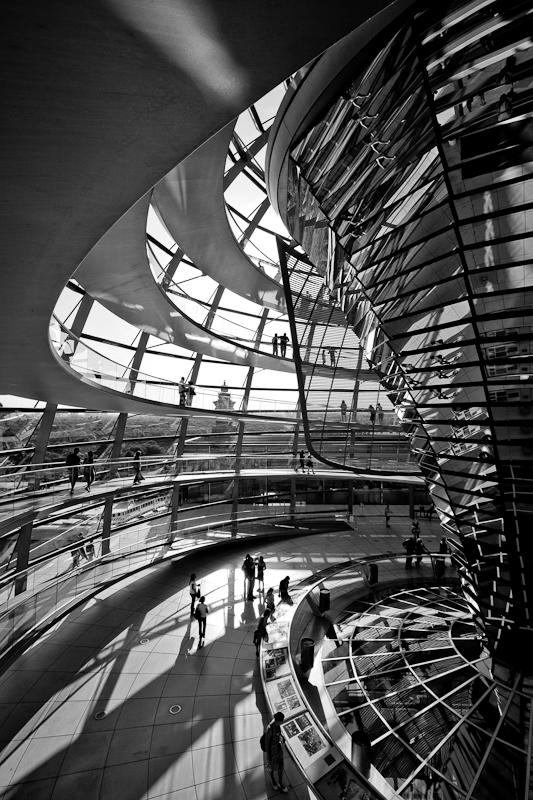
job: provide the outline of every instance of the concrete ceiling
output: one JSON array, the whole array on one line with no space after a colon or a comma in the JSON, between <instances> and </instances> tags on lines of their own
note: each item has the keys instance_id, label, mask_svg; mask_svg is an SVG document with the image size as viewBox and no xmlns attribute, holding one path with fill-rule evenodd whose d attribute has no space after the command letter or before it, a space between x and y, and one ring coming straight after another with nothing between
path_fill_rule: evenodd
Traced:
<instances>
[{"instance_id":1,"label":"concrete ceiling","mask_svg":"<svg viewBox=\"0 0 533 800\"><path fill-rule=\"evenodd\" d=\"M28 0L4 6L1 37L3 121L0 131L0 167L3 187L1 215L3 254L0 301L0 383L2 392L74 405L114 410L108 391L82 382L52 353L48 337L49 320L59 294L84 257L114 223L181 160L279 82L362 22L371 12L365 5L336 0L327 4L313 0L276 0L253 4L237 0L79 0ZM373 0L372 14L388 4Z\"/></svg>"}]
</instances>

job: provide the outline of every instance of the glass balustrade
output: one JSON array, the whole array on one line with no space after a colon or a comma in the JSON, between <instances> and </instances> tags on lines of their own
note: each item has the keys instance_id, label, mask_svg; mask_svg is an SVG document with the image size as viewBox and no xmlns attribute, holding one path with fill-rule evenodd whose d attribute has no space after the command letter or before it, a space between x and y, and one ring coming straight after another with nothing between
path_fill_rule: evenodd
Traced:
<instances>
[{"instance_id":1,"label":"glass balustrade","mask_svg":"<svg viewBox=\"0 0 533 800\"><path fill-rule=\"evenodd\" d=\"M161 377L148 374L117 362L102 354L75 335L54 316L50 330L52 343L61 359L71 368L85 378L103 387L144 400L179 407L185 405L206 411L212 411L214 415L222 414L225 409L219 406L219 390L195 385L194 389L195 395L189 400L188 394L181 396L177 382L171 382ZM250 413L258 412L284 414L294 417L295 411L294 401L284 401L277 398L259 397L252 395L246 403L246 411ZM244 400L244 389L232 389L233 407L226 410L237 412L243 410Z\"/></svg>"}]
</instances>

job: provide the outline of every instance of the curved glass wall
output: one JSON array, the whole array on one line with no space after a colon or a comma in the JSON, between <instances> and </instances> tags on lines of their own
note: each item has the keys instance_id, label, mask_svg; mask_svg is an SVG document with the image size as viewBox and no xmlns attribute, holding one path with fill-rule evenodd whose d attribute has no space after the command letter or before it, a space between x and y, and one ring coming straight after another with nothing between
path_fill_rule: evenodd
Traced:
<instances>
[{"instance_id":1,"label":"curved glass wall","mask_svg":"<svg viewBox=\"0 0 533 800\"><path fill-rule=\"evenodd\" d=\"M368 366L360 340L346 320L341 308L319 272L303 254L285 245L279 241L280 263L286 291L286 302L290 310L292 334L299 384L303 423L307 442L313 453L327 463L382 474L400 469L404 472L419 472L418 466L410 451L408 436L400 427L387 393L382 390L375 371Z\"/></svg>"},{"instance_id":2,"label":"curved glass wall","mask_svg":"<svg viewBox=\"0 0 533 800\"><path fill-rule=\"evenodd\" d=\"M431 9L419 6L355 57L336 98L293 147L287 209L292 231L307 251L332 292L337 290L347 319L364 343L367 357L400 414L446 530L452 540L468 601L490 642L497 670L528 669L519 653L529 646L533 608L533 554L529 532L533 504L531 462L533 430L532 369L531 216L532 212L531 131L533 56L530 37L524 33L531 18L527 3L447 3Z\"/></svg>"}]
</instances>

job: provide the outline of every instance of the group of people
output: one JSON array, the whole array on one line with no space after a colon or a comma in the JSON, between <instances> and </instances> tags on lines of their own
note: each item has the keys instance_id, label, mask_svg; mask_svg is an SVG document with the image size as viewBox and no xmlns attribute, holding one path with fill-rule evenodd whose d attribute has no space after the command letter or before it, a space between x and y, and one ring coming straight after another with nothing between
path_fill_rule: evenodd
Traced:
<instances>
[{"instance_id":1,"label":"group of people","mask_svg":"<svg viewBox=\"0 0 533 800\"><path fill-rule=\"evenodd\" d=\"M274 789L287 794L288 789L283 782L284 763L283 740L281 724L284 720L284 714L278 711L270 722L260 740L260 745L267 757L267 765ZM201 588L196 573L191 573L189 581L190 615L198 621L199 649L205 644L206 622L209 609L205 602L205 596L201 594ZM247 553L242 566L244 575L245 595L246 600L254 599L253 591L256 578L259 592L264 592L264 576L266 565L262 554L254 558ZM274 589L269 588L264 598L265 608L259 619L253 635L253 641L258 657L260 652L260 645L262 641L268 642L268 624L273 621L276 604ZM280 581L278 595L281 602L293 604L288 590L291 577L287 576Z\"/></svg>"},{"instance_id":2,"label":"group of people","mask_svg":"<svg viewBox=\"0 0 533 800\"><path fill-rule=\"evenodd\" d=\"M275 619L274 614L276 605L276 601L273 588L269 588L264 598L265 608L259 620L257 628L254 633L253 642L256 648L256 656L259 656L260 650L260 645L262 641L268 642L267 624ZM290 576L286 576L280 581L278 595L280 602L291 605L293 604L289 591Z\"/></svg>"},{"instance_id":3,"label":"group of people","mask_svg":"<svg viewBox=\"0 0 533 800\"><path fill-rule=\"evenodd\" d=\"M263 599L265 608L260 618L257 629L254 634L254 643L256 647L256 654L259 655L259 646L262 640L268 641L268 636L266 628L268 622L274 620L274 614L276 603L274 588L269 588L265 595L264 588L264 575L266 568L266 564L261 554L254 559L250 554L246 554L242 567L244 578L244 596L246 601L257 599L253 593L256 580L258 593L264 595ZM201 594L200 582L197 577L196 573L191 573L189 581L190 609L190 616L198 621L199 648L205 644L206 622L209 610L205 602L205 596ZM290 575L280 580L278 595L281 602L293 605L289 591Z\"/></svg>"},{"instance_id":4,"label":"group of people","mask_svg":"<svg viewBox=\"0 0 533 800\"><path fill-rule=\"evenodd\" d=\"M179 405L182 407L191 406L193 403L193 399L196 393L194 385L190 380L188 383L182 375L178 384L179 400Z\"/></svg>"},{"instance_id":5,"label":"group of people","mask_svg":"<svg viewBox=\"0 0 533 800\"><path fill-rule=\"evenodd\" d=\"M67 469L71 496L74 492L74 489L80 477L80 467L82 476L85 481L85 491L90 492L91 487L96 478L96 475L93 450L88 451L81 462L80 447L75 447L72 452L67 455L65 463ZM133 485L139 484L144 479L141 462L142 453L140 449L136 449L132 459L134 475Z\"/></svg>"},{"instance_id":6,"label":"group of people","mask_svg":"<svg viewBox=\"0 0 533 800\"><path fill-rule=\"evenodd\" d=\"M272 339L272 355L278 356L278 350L282 358L286 358L287 346L289 343L289 338L285 332L281 335L275 334Z\"/></svg>"},{"instance_id":7,"label":"group of people","mask_svg":"<svg viewBox=\"0 0 533 800\"><path fill-rule=\"evenodd\" d=\"M306 455L305 450L301 449L298 454L298 459L295 466L295 471L298 472L300 468L303 473L314 474L314 466L312 458L309 452Z\"/></svg>"},{"instance_id":8,"label":"group of people","mask_svg":"<svg viewBox=\"0 0 533 800\"><path fill-rule=\"evenodd\" d=\"M70 494L73 494L75 486L80 476L80 469L81 463L80 448L75 447L72 452L67 455L65 464L67 468L70 487ZM88 451L84 457L82 474L86 483L85 490L90 493L90 488L96 477L94 462L94 455L92 451Z\"/></svg>"},{"instance_id":9,"label":"group of people","mask_svg":"<svg viewBox=\"0 0 533 800\"><path fill-rule=\"evenodd\" d=\"M337 361L336 348L334 347L329 347L327 348L323 348L321 352L322 362L322 366L327 366L327 357L329 354L329 362L332 367L336 366Z\"/></svg>"},{"instance_id":10,"label":"group of people","mask_svg":"<svg viewBox=\"0 0 533 800\"><path fill-rule=\"evenodd\" d=\"M267 766L274 790L287 793L288 789L284 783L283 775L284 771L284 741L281 726L285 718L283 712L277 712L266 728L260 740L261 749L265 752L267 760ZM262 640L268 642L267 624L273 620L273 614L268 604L258 623L253 640L256 647L256 655L259 656L259 648ZM279 594L281 602L292 603L288 590L290 578L287 576L280 581ZM273 589L269 589L269 593L273 594Z\"/></svg>"},{"instance_id":11,"label":"group of people","mask_svg":"<svg viewBox=\"0 0 533 800\"><path fill-rule=\"evenodd\" d=\"M378 402L375 408L371 403L368 408L370 422L373 426L376 422L376 415L377 417L377 422L379 425L383 425L384 419L384 414L383 409L380 403Z\"/></svg>"},{"instance_id":12,"label":"group of people","mask_svg":"<svg viewBox=\"0 0 533 800\"><path fill-rule=\"evenodd\" d=\"M383 425L384 423L384 411L379 401L375 407L371 403L368 408L369 418L372 427L376 424ZM341 422L347 422L347 418L348 406L344 399L340 403Z\"/></svg>"},{"instance_id":13,"label":"group of people","mask_svg":"<svg viewBox=\"0 0 533 800\"><path fill-rule=\"evenodd\" d=\"M420 537L420 526L418 520L413 520L411 532L411 536L404 540L402 544L406 552L405 569L412 569L414 560L416 569L421 567L423 556L429 552L425 545ZM441 575L446 568L446 558L451 552L447 537L444 536L440 539L438 552L440 557L435 558L435 565L438 565L438 571ZM387 511L386 513L386 521L387 519Z\"/></svg>"},{"instance_id":14,"label":"group of people","mask_svg":"<svg viewBox=\"0 0 533 800\"><path fill-rule=\"evenodd\" d=\"M249 601L255 599L254 590L255 583L257 579L257 589L258 593L264 593L264 573L266 569L266 565L262 554L255 559L248 553L243 561L242 568L244 579L244 597Z\"/></svg>"}]
</instances>

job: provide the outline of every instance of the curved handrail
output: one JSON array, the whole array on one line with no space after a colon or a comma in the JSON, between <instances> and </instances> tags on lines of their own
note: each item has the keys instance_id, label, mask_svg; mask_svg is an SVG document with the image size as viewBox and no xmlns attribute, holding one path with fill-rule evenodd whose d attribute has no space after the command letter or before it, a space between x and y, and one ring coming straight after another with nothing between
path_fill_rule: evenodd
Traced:
<instances>
[{"instance_id":1,"label":"curved handrail","mask_svg":"<svg viewBox=\"0 0 533 800\"><path fill-rule=\"evenodd\" d=\"M139 521L117 528L109 549L109 539L98 529L84 537L74 534L73 541L45 556L40 556L24 570L12 570L0 580L0 598L5 602L0 617L9 624L4 647L28 631L27 614L12 613L15 606L31 604L28 614L35 624L51 617L89 591L94 591L110 580L114 581L136 570L160 560L173 557L183 550L183 544L193 538L194 548L220 542L220 530L228 527L227 538L235 542L232 527L237 521L255 523L287 516L285 507L278 510L266 509L259 515L259 509L245 509L233 514L232 501L224 500L232 510L228 514L203 520L199 525L195 519L193 524L177 525L170 529L167 523L158 523L153 530L145 528L151 521ZM329 506L326 510L322 508L310 510L295 509L294 517L331 513L337 506ZM92 544L92 549L86 552L82 563L80 552ZM218 530L214 543L210 537L209 530ZM117 540L121 530L127 530L124 540ZM253 534L240 533L239 538L256 534L255 525ZM97 540L102 540L99 553ZM69 555L73 563L64 561ZM68 531L77 531L75 524ZM156 516L168 516L168 511ZM279 531L268 535L280 536Z\"/></svg>"},{"instance_id":2,"label":"curved handrail","mask_svg":"<svg viewBox=\"0 0 533 800\"><path fill-rule=\"evenodd\" d=\"M361 582L368 584L367 571L370 564L380 564L384 562L396 562L405 558L405 553L389 553L353 559L328 567L291 589L291 605L282 602L276 609L276 620L268 625L268 642L262 641L260 657L261 677L264 694L272 714L283 709L285 719L281 726L284 736L284 742L298 768L318 798L324 796L321 791L325 776L331 775L334 769L339 771L339 785L356 784L364 795L373 800L400 800L400 797L377 770L372 769L368 778L355 768L351 760L317 717L305 692L300 686L304 667L300 664L298 672L294 665L293 624L297 612L314 592L328 579L347 569L360 568ZM292 718L303 714L308 716L308 728L315 746L309 750L302 748L298 738L294 734ZM289 690L287 683L291 684L290 691L293 702L290 706L285 703L282 709L280 702ZM271 654L274 649L277 653L273 663ZM433 558L442 557L441 554L430 554ZM277 687L283 683L283 694ZM404 577L404 569L398 574ZM314 600L312 606L319 607Z\"/></svg>"}]
</instances>

